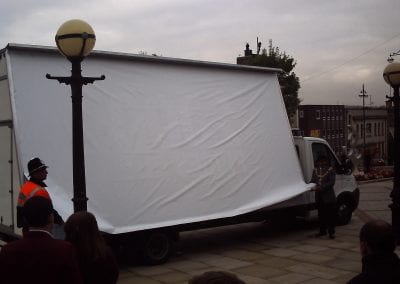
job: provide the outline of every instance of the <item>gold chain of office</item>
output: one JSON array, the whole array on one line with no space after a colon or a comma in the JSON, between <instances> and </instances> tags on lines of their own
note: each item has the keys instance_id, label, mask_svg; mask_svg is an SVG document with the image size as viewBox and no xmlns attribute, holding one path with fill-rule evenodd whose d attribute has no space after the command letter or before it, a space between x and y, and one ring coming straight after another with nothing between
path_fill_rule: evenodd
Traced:
<instances>
[{"instance_id":1,"label":"gold chain of office","mask_svg":"<svg viewBox=\"0 0 400 284\"><path fill-rule=\"evenodd\" d=\"M323 174L322 175L323 168L319 167L321 168L317 168L319 169L319 173L318 173L316 168L315 170L316 175L318 178L318 182L319 180L318 184L321 185L323 178L329 174L333 169L332 167L329 167L325 173Z\"/></svg>"}]
</instances>

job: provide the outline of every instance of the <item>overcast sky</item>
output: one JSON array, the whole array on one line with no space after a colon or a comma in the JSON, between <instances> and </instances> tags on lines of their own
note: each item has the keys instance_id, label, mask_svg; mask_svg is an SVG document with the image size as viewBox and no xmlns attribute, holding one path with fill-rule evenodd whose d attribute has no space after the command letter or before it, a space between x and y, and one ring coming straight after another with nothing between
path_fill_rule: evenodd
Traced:
<instances>
[{"instance_id":1,"label":"overcast sky","mask_svg":"<svg viewBox=\"0 0 400 284\"><path fill-rule=\"evenodd\" d=\"M102 50L136 53L143 51L164 56L230 63L236 63L236 57L243 54L246 42L255 52L257 36L265 48L270 40L283 51L296 59L297 65L294 71L300 79L301 87L299 95L304 104L362 104L362 100L358 97L364 83L368 96L365 104L384 105L385 96L389 94L389 86L385 84L382 78L382 72L387 63L386 59L390 53L400 50L400 0L394 0L274 0L240 0L141 0L78 0L63 1L53 0L22 0L8 1L2 0L0 11L0 49L11 43L17 43L55 46L54 36L59 26L67 20L77 18L87 21L95 31L97 40L95 49Z\"/></svg>"}]
</instances>

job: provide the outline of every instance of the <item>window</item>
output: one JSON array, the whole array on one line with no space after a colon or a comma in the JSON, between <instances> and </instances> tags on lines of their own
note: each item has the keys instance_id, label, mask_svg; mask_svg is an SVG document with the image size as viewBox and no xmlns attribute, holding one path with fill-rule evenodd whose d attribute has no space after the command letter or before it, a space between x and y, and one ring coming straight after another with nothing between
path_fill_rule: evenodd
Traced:
<instances>
[{"instance_id":1,"label":"window","mask_svg":"<svg viewBox=\"0 0 400 284\"><path fill-rule=\"evenodd\" d=\"M366 126L366 136L371 136L372 134L372 127L371 123L367 123Z\"/></svg>"},{"instance_id":2,"label":"window","mask_svg":"<svg viewBox=\"0 0 400 284\"><path fill-rule=\"evenodd\" d=\"M320 110L316 110L315 113L315 118L316 120L320 120Z\"/></svg>"},{"instance_id":3,"label":"window","mask_svg":"<svg viewBox=\"0 0 400 284\"><path fill-rule=\"evenodd\" d=\"M385 122L383 122L382 125L382 135L385 136L386 135Z\"/></svg>"},{"instance_id":4,"label":"window","mask_svg":"<svg viewBox=\"0 0 400 284\"><path fill-rule=\"evenodd\" d=\"M375 122L374 125L374 136L377 136L377 126Z\"/></svg>"},{"instance_id":5,"label":"window","mask_svg":"<svg viewBox=\"0 0 400 284\"><path fill-rule=\"evenodd\" d=\"M302 110L299 111L299 116L300 118L304 118L304 111Z\"/></svg>"},{"instance_id":6,"label":"window","mask_svg":"<svg viewBox=\"0 0 400 284\"><path fill-rule=\"evenodd\" d=\"M337 171L340 166L340 165L336 158L332 152L326 144L316 142L312 144L312 148L314 163L317 161L320 156L324 156L328 157L331 166L335 168L336 170Z\"/></svg>"},{"instance_id":7,"label":"window","mask_svg":"<svg viewBox=\"0 0 400 284\"><path fill-rule=\"evenodd\" d=\"M320 136L320 129L314 129L310 130L310 135L311 137L315 137L319 138Z\"/></svg>"}]
</instances>

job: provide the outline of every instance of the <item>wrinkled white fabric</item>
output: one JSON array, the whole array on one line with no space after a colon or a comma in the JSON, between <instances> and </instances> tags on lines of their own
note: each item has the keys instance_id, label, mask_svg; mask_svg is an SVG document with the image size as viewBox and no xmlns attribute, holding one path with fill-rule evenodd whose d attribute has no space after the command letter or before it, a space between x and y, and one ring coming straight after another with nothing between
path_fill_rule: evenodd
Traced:
<instances>
[{"instance_id":1,"label":"wrinkled white fabric","mask_svg":"<svg viewBox=\"0 0 400 284\"><path fill-rule=\"evenodd\" d=\"M114 58L89 57L82 64L83 75L90 76L106 75L106 79L83 87L83 114L87 195L89 199L87 209L95 214L102 230L111 233L120 233L233 216L249 212L286 200L307 190L296 154L276 74L238 70L221 69L211 66L177 65L160 62L145 62ZM73 196L72 173L72 135L70 87L45 78L46 72L56 76L70 76L70 63L59 54L41 54L34 52L9 51L13 84L12 103L18 152L21 164L25 164L31 157L38 156L49 166L48 186L50 194L59 213L65 218L74 211L71 200Z\"/></svg>"}]
</instances>

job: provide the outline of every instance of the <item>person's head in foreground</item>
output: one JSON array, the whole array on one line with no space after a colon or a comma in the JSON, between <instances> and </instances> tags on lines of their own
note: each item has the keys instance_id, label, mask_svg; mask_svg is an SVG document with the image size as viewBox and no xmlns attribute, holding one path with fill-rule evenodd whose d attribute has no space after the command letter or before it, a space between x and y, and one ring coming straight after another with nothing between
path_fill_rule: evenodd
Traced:
<instances>
[{"instance_id":1,"label":"person's head in foreground","mask_svg":"<svg viewBox=\"0 0 400 284\"><path fill-rule=\"evenodd\" d=\"M388 223L382 220L372 220L363 225L360 231L360 248L362 256L371 255L392 253L395 249L396 246L392 226Z\"/></svg>"},{"instance_id":2,"label":"person's head in foreground","mask_svg":"<svg viewBox=\"0 0 400 284\"><path fill-rule=\"evenodd\" d=\"M235 274L223 271L209 271L197 276L195 276L189 280L188 284L245 284L245 282L238 278Z\"/></svg>"},{"instance_id":3,"label":"person's head in foreground","mask_svg":"<svg viewBox=\"0 0 400 284\"><path fill-rule=\"evenodd\" d=\"M27 223L31 229L43 229L49 231L52 229L54 222L53 209L52 202L48 199L44 197L40 196L33 196L26 201L23 207L23 215Z\"/></svg>"}]
</instances>

